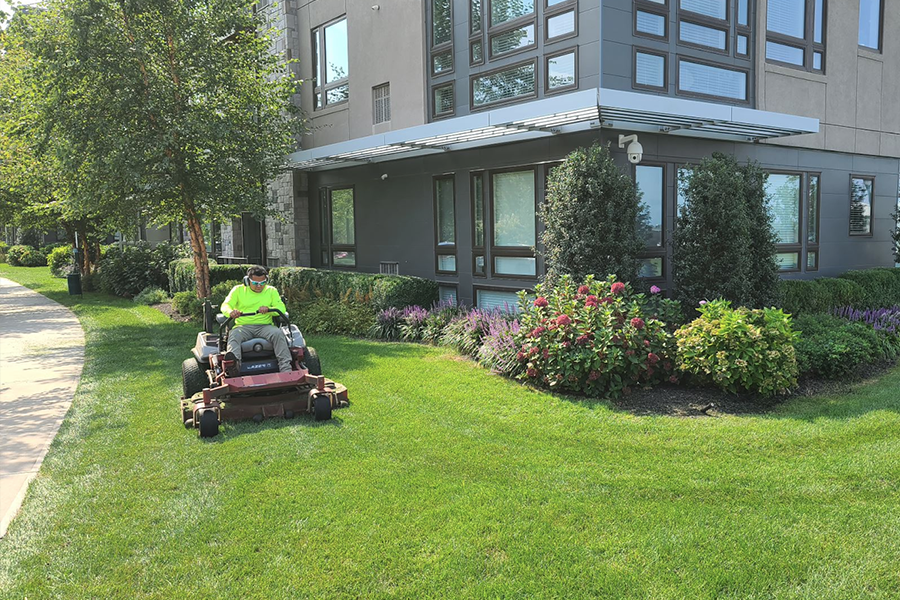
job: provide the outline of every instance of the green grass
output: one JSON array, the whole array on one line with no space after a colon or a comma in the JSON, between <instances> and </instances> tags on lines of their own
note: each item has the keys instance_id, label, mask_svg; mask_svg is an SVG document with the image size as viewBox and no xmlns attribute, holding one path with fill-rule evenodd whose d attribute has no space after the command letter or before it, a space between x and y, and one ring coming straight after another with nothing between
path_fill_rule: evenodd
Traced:
<instances>
[{"instance_id":1,"label":"green grass","mask_svg":"<svg viewBox=\"0 0 900 600\"><path fill-rule=\"evenodd\" d=\"M101 295L67 296L64 281L50 278L46 269L0 268L0 273L74 308L87 333L86 367L73 406L0 550L0 598L756 598L896 598L900 593L900 370L847 395L792 400L770 415L710 418L636 417L601 402L576 401L524 389L440 348L329 337L315 337L326 374L348 386L353 404L322 425L303 418L224 426L221 436L208 441L183 428L178 415L179 367L196 334L191 326L170 322L154 309Z\"/></svg>"}]
</instances>

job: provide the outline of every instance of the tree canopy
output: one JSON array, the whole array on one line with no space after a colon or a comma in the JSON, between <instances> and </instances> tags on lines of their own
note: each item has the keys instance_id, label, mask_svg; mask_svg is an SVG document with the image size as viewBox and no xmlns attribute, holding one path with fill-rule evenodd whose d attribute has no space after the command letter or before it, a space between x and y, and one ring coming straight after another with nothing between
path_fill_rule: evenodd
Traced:
<instances>
[{"instance_id":1,"label":"tree canopy","mask_svg":"<svg viewBox=\"0 0 900 600\"><path fill-rule=\"evenodd\" d=\"M208 261L201 222L227 220L245 210L262 217L269 209L264 183L276 177L287 154L294 149L303 124L292 98L298 86L283 57L272 52L273 32L248 0L47 0L41 9L15 19L6 33L0 68L17 97L4 102L8 155L17 144L27 147L31 164L15 159L19 172L52 172L49 194L74 215L100 215L123 224L140 216L155 224L185 222L190 235L201 298L209 294Z\"/></svg>"}]
</instances>

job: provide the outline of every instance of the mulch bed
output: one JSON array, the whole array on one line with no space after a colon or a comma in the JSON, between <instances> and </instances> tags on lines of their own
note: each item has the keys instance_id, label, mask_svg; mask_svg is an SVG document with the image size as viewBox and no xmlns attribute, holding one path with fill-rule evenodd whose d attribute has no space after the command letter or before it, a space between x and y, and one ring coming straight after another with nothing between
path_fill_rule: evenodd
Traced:
<instances>
[{"instance_id":1,"label":"mulch bed","mask_svg":"<svg viewBox=\"0 0 900 600\"><path fill-rule=\"evenodd\" d=\"M187 316L183 316L174 309L171 302L163 303L151 305L151 307L161 312L173 320L179 322L190 322L191 318Z\"/></svg>"}]
</instances>

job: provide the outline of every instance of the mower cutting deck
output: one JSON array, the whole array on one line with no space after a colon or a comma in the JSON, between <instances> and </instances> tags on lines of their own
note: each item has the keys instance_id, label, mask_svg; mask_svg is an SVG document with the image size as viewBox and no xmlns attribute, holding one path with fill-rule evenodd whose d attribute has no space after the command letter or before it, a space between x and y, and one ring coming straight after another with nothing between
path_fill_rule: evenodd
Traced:
<instances>
[{"instance_id":1,"label":"mower cutting deck","mask_svg":"<svg viewBox=\"0 0 900 600\"><path fill-rule=\"evenodd\" d=\"M258 422L267 417L292 418L301 412L312 413L317 421L330 419L333 409L346 406L348 402L347 388L322 376L320 363L314 348L307 347L296 325L289 324L286 316L276 309L269 309L278 315L292 355L292 371L280 373L271 342L261 338L256 338L243 343L240 370L236 371L237 365L226 358L227 337L234 320L219 314L220 333L200 332L192 352L195 356L184 361L182 368L184 395L181 400L181 411L184 425L189 428L198 428L201 437L217 436L220 422L252 419Z\"/></svg>"}]
</instances>

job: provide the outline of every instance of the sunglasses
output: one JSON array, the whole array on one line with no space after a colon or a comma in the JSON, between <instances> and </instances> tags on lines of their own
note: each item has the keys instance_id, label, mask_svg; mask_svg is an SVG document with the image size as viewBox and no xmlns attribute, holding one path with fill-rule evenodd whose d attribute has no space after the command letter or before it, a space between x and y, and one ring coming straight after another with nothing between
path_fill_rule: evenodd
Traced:
<instances>
[{"instance_id":1,"label":"sunglasses","mask_svg":"<svg viewBox=\"0 0 900 600\"><path fill-rule=\"evenodd\" d=\"M251 279L250 282L249 280L250 285L259 286L265 285L268 281L268 279L267 279L260 281L255 281Z\"/></svg>"}]
</instances>

